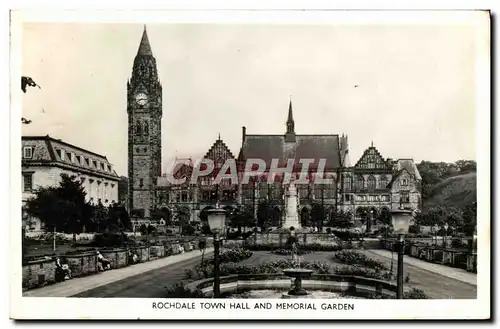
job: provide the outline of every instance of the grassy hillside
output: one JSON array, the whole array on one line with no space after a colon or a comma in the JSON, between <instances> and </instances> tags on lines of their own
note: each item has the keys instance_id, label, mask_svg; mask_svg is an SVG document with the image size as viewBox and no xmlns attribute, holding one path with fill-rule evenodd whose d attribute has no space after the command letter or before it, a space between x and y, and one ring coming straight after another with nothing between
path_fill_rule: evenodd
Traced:
<instances>
[{"instance_id":1,"label":"grassy hillside","mask_svg":"<svg viewBox=\"0 0 500 329\"><path fill-rule=\"evenodd\" d=\"M476 201L476 173L472 172L447 178L434 186L431 190L428 197L423 202L423 206L424 210L434 206L450 206L461 207Z\"/></svg>"}]
</instances>

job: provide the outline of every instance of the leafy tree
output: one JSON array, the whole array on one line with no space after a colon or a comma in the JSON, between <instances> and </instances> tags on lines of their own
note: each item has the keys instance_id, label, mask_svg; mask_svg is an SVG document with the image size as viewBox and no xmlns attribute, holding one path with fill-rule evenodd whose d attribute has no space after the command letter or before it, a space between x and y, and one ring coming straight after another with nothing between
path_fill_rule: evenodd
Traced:
<instances>
[{"instance_id":1,"label":"leafy tree","mask_svg":"<svg viewBox=\"0 0 500 329\"><path fill-rule=\"evenodd\" d=\"M229 218L232 227L236 227L239 231L241 231L241 227L250 227L254 225L253 212L251 208L250 207L242 206L243 207L236 208L234 212L231 213Z\"/></svg>"},{"instance_id":2,"label":"leafy tree","mask_svg":"<svg viewBox=\"0 0 500 329\"><path fill-rule=\"evenodd\" d=\"M387 208L382 208L378 214L377 215L376 220L386 225L392 226L392 217L389 209Z\"/></svg>"},{"instance_id":3,"label":"leafy tree","mask_svg":"<svg viewBox=\"0 0 500 329\"><path fill-rule=\"evenodd\" d=\"M322 229L326 213L325 208L321 203L317 202L313 202L311 206L311 211L310 218L313 225L321 229Z\"/></svg>"},{"instance_id":4,"label":"leafy tree","mask_svg":"<svg viewBox=\"0 0 500 329\"><path fill-rule=\"evenodd\" d=\"M132 230L132 224L128 214L124 206L118 203L112 203L109 207L107 211L107 225L108 230L113 231L117 231Z\"/></svg>"},{"instance_id":5,"label":"leafy tree","mask_svg":"<svg viewBox=\"0 0 500 329\"><path fill-rule=\"evenodd\" d=\"M107 207L106 209L100 201L97 206L93 206L93 212L92 219L89 226L88 225L87 230L91 231L100 232L103 230L107 230L108 211Z\"/></svg>"},{"instance_id":6,"label":"leafy tree","mask_svg":"<svg viewBox=\"0 0 500 329\"><path fill-rule=\"evenodd\" d=\"M349 228L353 226L351 219L352 219L352 213L341 210L336 210L338 211L332 211L328 225L333 227L342 228Z\"/></svg>"},{"instance_id":7,"label":"leafy tree","mask_svg":"<svg viewBox=\"0 0 500 329\"><path fill-rule=\"evenodd\" d=\"M273 202L272 202L268 200L263 200L258 204L257 213L257 221L258 225L261 229L263 231L267 228L273 225L277 226L279 224L274 220L272 219L276 219L277 212L274 206Z\"/></svg>"},{"instance_id":8,"label":"leafy tree","mask_svg":"<svg viewBox=\"0 0 500 329\"><path fill-rule=\"evenodd\" d=\"M85 199L86 193L80 181L76 180L75 176L69 176L65 174L61 174L61 181L57 187L42 187L35 191L35 195L26 202L26 213L32 217L39 218L45 225L46 230L52 231L56 229L61 232L69 233L73 233L73 242L76 243L76 234L81 233L83 226L91 225L92 211L92 207Z\"/></svg>"}]
</instances>

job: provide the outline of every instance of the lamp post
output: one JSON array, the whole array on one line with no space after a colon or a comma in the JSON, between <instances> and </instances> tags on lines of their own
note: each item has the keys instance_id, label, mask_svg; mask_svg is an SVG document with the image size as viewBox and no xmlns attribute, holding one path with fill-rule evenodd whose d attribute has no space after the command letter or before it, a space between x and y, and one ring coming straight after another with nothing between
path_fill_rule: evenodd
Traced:
<instances>
[{"instance_id":1,"label":"lamp post","mask_svg":"<svg viewBox=\"0 0 500 329\"><path fill-rule=\"evenodd\" d=\"M392 210L392 221L395 233L398 233L397 252L398 252L397 275L397 298L402 300L403 296L403 275L404 245L404 234L408 233L410 222L413 216L412 211L403 209Z\"/></svg>"},{"instance_id":2,"label":"lamp post","mask_svg":"<svg viewBox=\"0 0 500 329\"><path fill-rule=\"evenodd\" d=\"M445 223L443 227L444 228L443 243L443 249L447 247L447 232L449 227L448 223Z\"/></svg>"},{"instance_id":3,"label":"lamp post","mask_svg":"<svg viewBox=\"0 0 500 329\"><path fill-rule=\"evenodd\" d=\"M434 230L434 246L437 247L437 234L438 228L439 228L437 224L436 224L433 226Z\"/></svg>"},{"instance_id":4,"label":"lamp post","mask_svg":"<svg viewBox=\"0 0 500 329\"><path fill-rule=\"evenodd\" d=\"M214 236L214 241L213 239L214 247L214 281L213 290L214 298L220 298L220 275L219 260L220 256L221 232L224 232L226 214L225 210L219 208L218 202L215 209L211 209L207 211L207 216L210 229Z\"/></svg>"}]
</instances>

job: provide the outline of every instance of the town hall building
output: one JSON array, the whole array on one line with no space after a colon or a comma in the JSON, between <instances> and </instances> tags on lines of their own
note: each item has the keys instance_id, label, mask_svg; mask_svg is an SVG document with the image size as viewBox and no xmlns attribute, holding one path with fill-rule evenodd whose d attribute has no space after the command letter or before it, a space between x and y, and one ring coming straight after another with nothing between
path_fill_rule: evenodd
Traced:
<instances>
[{"instance_id":1,"label":"town hall building","mask_svg":"<svg viewBox=\"0 0 500 329\"><path fill-rule=\"evenodd\" d=\"M290 101L283 133L262 135L247 133L246 127L242 127L241 145L236 157L220 137L209 147L204 157L213 161L216 173L228 159L235 160L239 166L250 158L263 159L269 169L272 159L278 159L285 164L288 159L296 159L296 169L300 170L299 159L315 159L314 163L309 166L311 178L314 174L320 159L326 159L324 178L332 179L332 184L316 184L298 185L299 207L298 211L302 222L307 224L314 203L321 204L325 211L325 223L331 214L340 211L351 214L353 220L371 214L374 219L381 213L400 208L416 210L421 208L421 178L416 165L412 159L385 159L373 144L367 148L356 163L351 164L349 157L348 135L341 134L304 135L296 133L292 102ZM133 66L131 79L127 82L129 207L133 218L151 218L155 212L160 212L174 220L199 222L203 211L212 208L217 201L228 209L248 207L256 219L258 205L265 200L274 206L275 223L282 223L284 216L284 200L285 186L278 180L269 184L266 177L250 180L248 184L214 183L214 176L202 177L192 185L189 179L195 164L184 161L183 165L175 167L173 175L177 178L187 177L186 184L171 185L165 175L161 173L161 149L162 87L158 77L156 63L145 27Z\"/></svg>"}]
</instances>

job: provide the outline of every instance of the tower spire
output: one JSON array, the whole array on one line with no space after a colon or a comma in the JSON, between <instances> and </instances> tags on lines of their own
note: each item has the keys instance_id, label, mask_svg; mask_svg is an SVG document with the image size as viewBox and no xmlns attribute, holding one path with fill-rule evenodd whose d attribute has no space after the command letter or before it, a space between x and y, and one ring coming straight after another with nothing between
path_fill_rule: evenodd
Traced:
<instances>
[{"instance_id":1,"label":"tower spire","mask_svg":"<svg viewBox=\"0 0 500 329\"><path fill-rule=\"evenodd\" d=\"M152 52L148 37L147 32L146 25L144 25L144 28L142 38L139 47L137 55L150 56L152 56Z\"/></svg>"},{"instance_id":2,"label":"tower spire","mask_svg":"<svg viewBox=\"0 0 500 329\"><path fill-rule=\"evenodd\" d=\"M292 106L291 94L290 97L288 113L288 116L286 124L287 128L287 134L295 134L294 127L294 123Z\"/></svg>"}]
</instances>

